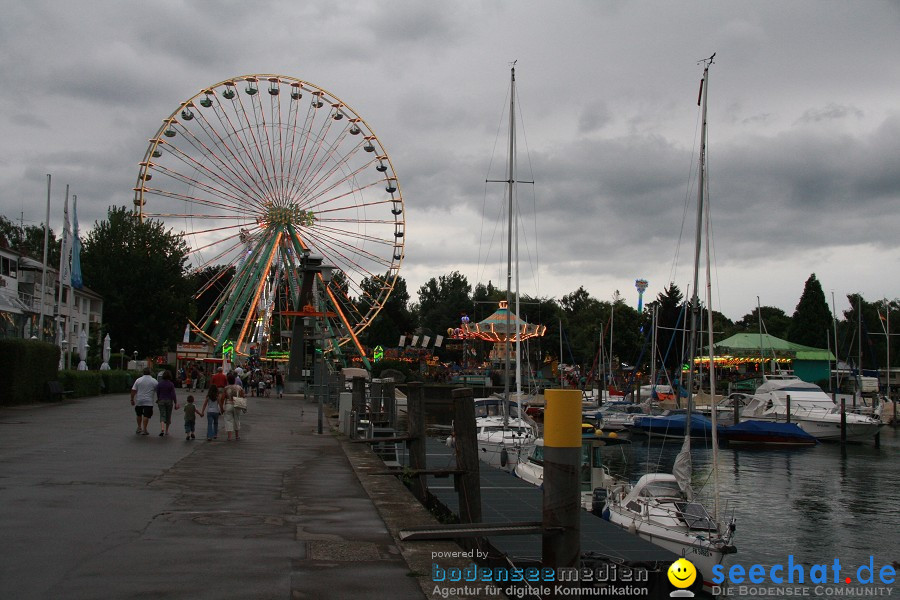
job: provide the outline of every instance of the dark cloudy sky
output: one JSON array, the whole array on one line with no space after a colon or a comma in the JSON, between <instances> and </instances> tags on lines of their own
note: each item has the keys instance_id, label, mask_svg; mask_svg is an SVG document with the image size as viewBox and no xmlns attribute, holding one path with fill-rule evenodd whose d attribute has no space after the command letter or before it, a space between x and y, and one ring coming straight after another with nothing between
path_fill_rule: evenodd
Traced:
<instances>
[{"instance_id":1,"label":"dark cloudy sky","mask_svg":"<svg viewBox=\"0 0 900 600\"><path fill-rule=\"evenodd\" d=\"M0 213L36 225L44 219L47 173L54 175L52 227L59 232L65 183L78 195L82 229L103 218L109 205L130 205L138 164L163 118L201 89L228 78L252 73L278 73L303 79L334 93L366 119L390 154L404 194L407 222L406 258L400 271L412 293L429 278L457 269L474 282L505 283L495 232L503 188L484 181L503 174L509 63L515 59L524 136L520 131L520 177L536 184L520 188L522 292L559 297L583 285L595 298L610 299L616 289L636 305L635 278L648 278L652 298L672 279L685 291L691 277L695 145L697 140L699 59L718 53L710 75L709 160L714 256L713 305L734 320L751 311L758 300L792 313L808 276L815 271L828 297L834 291L842 311L847 293L860 292L869 300L900 297L900 34L900 4L895 1L652 2L636 1L359 2L231 1L80 2L35 0L5 3L0 24Z\"/></svg>"}]
</instances>

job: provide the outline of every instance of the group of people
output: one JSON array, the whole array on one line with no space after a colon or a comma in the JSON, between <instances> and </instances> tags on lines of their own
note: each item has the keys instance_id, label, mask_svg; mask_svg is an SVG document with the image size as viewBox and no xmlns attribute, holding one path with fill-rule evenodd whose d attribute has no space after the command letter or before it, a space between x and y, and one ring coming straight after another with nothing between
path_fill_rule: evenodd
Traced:
<instances>
[{"instance_id":1,"label":"group of people","mask_svg":"<svg viewBox=\"0 0 900 600\"><path fill-rule=\"evenodd\" d=\"M283 397L284 387L284 377L281 371L276 368L266 369L245 369L239 365L234 371L237 378L237 384L243 387L245 396L269 397L273 389L279 398ZM191 392L202 391L206 388L206 378L202 366L194 364L183 377L184 386ZM209 381L210 385L215 385L214 379L215 375Z\"/></svg>"},{"instance_id":2,"label":"group of people","mask_svg":"<svg viewBox=\"0 0 900 600\"><path fill-rule=\"evenodd\" d=\"M212 377L202 407L198 408L193 395L188 395L184 410L184 428L186 440L195 440L196 416L207 416L207 441L217 440L220 414L223 416L228 441L240 439L240 416L242 411L235 407L235 398L245 398L245 390L236 373L232 371L225 375L221 366ZM148 367L143 370L143 375L134 381L131 391L131 403L135 408L138 435L149 435L148 424L153 414L154 403L159 407L160 421L160 437L168 436L173 412L179 409L172 373L168 370L163 371L157 379L152 376L151 371Z\"/></svg>"}]
</instances>

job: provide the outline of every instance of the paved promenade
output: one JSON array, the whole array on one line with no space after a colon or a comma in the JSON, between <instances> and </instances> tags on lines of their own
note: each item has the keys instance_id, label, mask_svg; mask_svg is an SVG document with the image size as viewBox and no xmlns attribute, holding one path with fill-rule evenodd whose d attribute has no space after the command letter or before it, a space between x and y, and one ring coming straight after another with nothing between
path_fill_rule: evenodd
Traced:
<instances>
[{"instance_id":1,"label":"paved promenade","mask_svg":"<svg viewBox=\"0 0 900 600\"><path fill-rule=\"evenodd\" d=\"M450 543L400 545L391 533L401 525L431 524L431 518L391 476L370 475L384 470L364 445L352 445L331 434L316 435L316 406L300 397L250 399L240 442L226 442L222 424L217 442L205 442L206 419L198 417L197 440L184 441L182 410L176 411L169 437L160 438L156 413L151 421L150 436L135 435L135 417L127 394L117 394L47 405L0 408L0 598L33 599L215 598L220 599L409 599L431 597L430 564L432 550L459 550ZM179 403L187 396L179 389Z\"/></svg>"}]
</instances>

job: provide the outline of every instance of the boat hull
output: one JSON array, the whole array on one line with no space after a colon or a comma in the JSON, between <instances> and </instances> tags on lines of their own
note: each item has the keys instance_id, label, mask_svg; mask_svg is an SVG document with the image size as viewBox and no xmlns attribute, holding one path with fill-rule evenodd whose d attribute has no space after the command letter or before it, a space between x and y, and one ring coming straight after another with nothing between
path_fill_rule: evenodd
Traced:
<instances>
[{"instance_id":1,"label":"boat hull","mask_svg":"<svg viewBox=\"0 0 900 600\"><path fill-rule=\"evenodd\" d=\"M687 559L694 565L703 581L704 590L710 591L713 585L711 578L713 566L722 563L726 555L736 552L734 546L722 544L718 545L710 540L700 538L694 533L669 528L635 518L628 512L613 506L607 506L603 516L610 522L656 545Z\"/></svg>"}]
</instances>

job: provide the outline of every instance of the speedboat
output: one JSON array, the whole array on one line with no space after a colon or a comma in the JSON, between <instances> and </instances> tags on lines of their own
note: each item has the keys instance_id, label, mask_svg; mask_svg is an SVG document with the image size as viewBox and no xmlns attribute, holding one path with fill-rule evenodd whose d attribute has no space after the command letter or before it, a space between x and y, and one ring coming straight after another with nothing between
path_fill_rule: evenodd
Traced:
<instances>
[{"instance_id":1,"label":"speedboat","mask_svg":"<svg viewBox=\"0 0 900 600\"><path fill-rule=\"evenodd\" d=\"M599 409L582 412L585 419L595 422L597 427L602 429L607 432L620 432L625 430L632 424L635 417L644 416L647 414L642 405L632 403L623 401L609 401L604 403Z\"/></svg>"},{"instance_id":2,"label":"speedboat","mask_svg":"<svg viewBox=\"0 0 900 600\"><path fill-rule=\"evenodd\" d=\"M839 441L841 437L841 422L842 418L840 409L818 385L804 381L795 376L768 376L750 398L741 414L742 418L781 422L787 422L788 418L806 432L821 441ZM844 415L846 426L846 440L859 442L873 439L883 425L880 419L847 411Z\"/></svg>"},{"instance_id":3,"label":"speedboat","mask_svg":"<svg viewBox=\"0 0 900 600\"><path fill-rule=\"evenodd\" d=\"M521 457L522 459L529 453L537 438L537 425L522 412L519 402L512 400L507 402L497 396L482 398L475 398L475 407L476 433L479 457L482 461L494 467L513 472Z\"/></svg>"}]
</instances>

